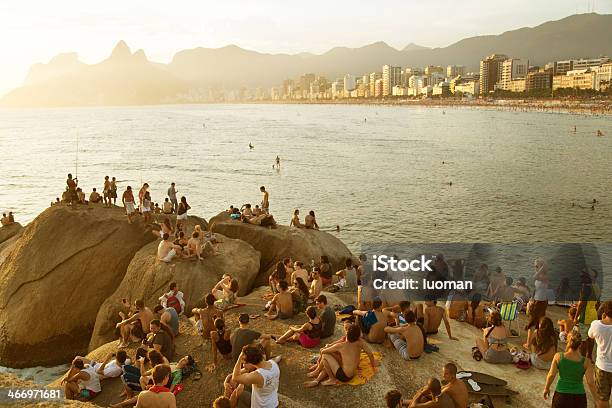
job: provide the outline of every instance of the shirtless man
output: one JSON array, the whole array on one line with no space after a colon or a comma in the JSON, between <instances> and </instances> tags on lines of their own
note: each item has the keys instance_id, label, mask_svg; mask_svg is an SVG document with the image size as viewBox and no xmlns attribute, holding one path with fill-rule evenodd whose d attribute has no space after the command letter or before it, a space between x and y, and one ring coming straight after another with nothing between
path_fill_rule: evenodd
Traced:
<instances>
[{"instance_id":1,"label":"shirtless man","mask_svg":"<svg viewBox=\"0 0 612 408\"><path fill-rule=\"evenodd\" d=\"M273 320L278 318L283 319L287 319L293 317L293 299L291 294L288 290L288 285L286 281L280 281L277 286L279 291L272 299L270 308L265 315L268 319Z\"/></svg>"},{"instance_id":2,"label":"shirtless man","mask_svg":"<svg viewBox=\"0 0 612 408\"><path fill-rule=\"evenodd\" d=\"M3 213L2 215L1 224L2 226L6 226L10 224L8 216L7 217L6 213Z\"/></svg>"},{"instance_id":3,"label":"shirtless man","mask_svg":"<svg viewBox=\"0 0 612 408\"><path fill-rule=\"evenodd\" d=\"M140 393L137 398L136 408L176 408L176 399L173 393L167 388L165 386L171 378L171 369L169 365L161 364L154 367L152 371L153 380L155 385L147 390Z\"/></svg>"},{"instance_id":4,"label":"shirtless man","mask_svg":"<svg viewBox=\"0 0 612 408\"><path fill-rule=\"evenodd\" d=\"M308 382L303 385L307 388L314 387L320 383L323 385L337 385L339 382L344 383L348 382L355 376L359 363L362 349L368 356L371 364L374 368L379 365L369 347L361 337L361 329L356 325L352 323L347 330L346 341L321 349L323 370L315 380ZM341 363L334 357L334 353L338 353L340 357Z\"/></svg>"},{"instance_id":5,"label":"shirtless man","mask_svg":"<svg viewBox=\"0 0 612 408\"><path fill-rule=\"evenodd\" d=\"M263 195L261 205L261 210L267 214L269 214L269 194L267 190L266 192L265 186L261 186L260 189Z\"/></svg>"},{"instance_id":6,"label":"shirtless man","mask_svg":"<svg viewBox=\"0 0 612 408\"><path fill-rule=\"evenodd\" d=\"M76 205L78 199L76 189L77 191L77 186L78 182L77 177L73 179L72 174L68 174L66 184L67 184L68 192L69 203L73 205L73 206Z\"/></svg>"},{"instance_id":7,"label":"shirtless man","mask_svg":"<svg viewBox=\"0 0 612 408\"><path fill-rule=\"evenodd\" d=\"M135 215L134 197L131 186L127 186L127 190L123 193L122 197L122 201L126 210L126 212L128 219L128 223L131 224L132 222L132 217Z\"/></svg>"},{"instance_id":8,"label":"shirtless man","mask_svg":"<svg viewBox=\"0 0 612 408\"><path fill-rule=\"evenodd\" d=\"M388 310L382 310L382 301L377 298L372 302L373 310L369 311L354 310L352 315L360 316L362 320L362 326L364 318L366 320L373 319L369 316L375 316L376 321L370 325L369 333L365 334L364 332L364 337L368 343L382 344L385 340L386 335L385 330L390 313Z\"/></svg>"},{"instance_id":9,"label":"shirtless man","mask_svg":"<svg viewBox=\"0 0 612 408\"><path fill-rule=\"evenodd\" d=\"M116 205L117 193L117 189L116 178L114 177L112 177L110 186L111 192L111 197L113 200L113 205Z\"/></svg>"},{"instance_id":10,"label":"shirtless man","mask_svg":"<svg viewBox=\"0 0 612 408\"><path fill-rule=\"evenodd\" d=\"M467 387L464 382L456 377L457 371L457 366L453 363L448 363L444 366L443 373L443 378L447 384L442 387L442 393L451 397L454 403L454 408L467 408L468 404L468 392Z\"/></svg>"},{"instance_id":11,"label":"shirtless man","mask_svg":"<svg viewBox=\"0 0 612 408\"><path fill-rule=\"evenodd\" d=\"M294 270L291 275L291 285L295 287L296 285L296 280L298 277L300 278L307 284L309 280L308 277L308 273L303 267L303 263L297 260L294 264Z\"/></svg>"},{"instance_id":12,"label":"shirtless man","mask_svg":"<svg viewBox=\"0 0 612 408\"><path fill-rule=\"evenodd\" d=\"M500 267L496 267L495 273L490 275L490 282L487 294L489 298L494 299L498 296L498 291L504 287L506 278L501 268Z\"/></svg>"},{"instance_id":13,"label":"shirtless man","mask_svg":"<svg viewBox=\"0 0 612 408\"><path fill-rule=\"evenodd\" d=\"M439 380L435 378L429 378L427 385L417 392L414 397L410 402L408 406L412 408L455 408L454 401L448 394L442 393L442 387Z\"/></svg>"},{"instance_id":14,"label":"shirtless man","mask_svg":"<svg viewBox=\"0 0 612 408\"><path fill-rule=\"evenodd\" d=\"M214 305L216 298L212 293L208 293L205 298L206 308L195 308L191 310L196 319L196 328L198 333L202 335L203 339L210 339L210 335L211 331L215 330L214 325L214 320L217 318L223 318L223 311L217 309Z\"/></svg>"},{"instance_id":15,"label":"shirtless man","mask_svg":"<svg viewBox=\"0 0 612 408\"><path fill-rule=\"evenodd\" d=\"M140 190L139 191L138 195L139 199L139 210L142 214L143 210L143 203L145 195L148 190L149 186L148 183L144 183Z\"/></svg>"},{"instance_id":16,"label":"shirtless man","mask_svg":"<svg viewBox=\"0 0 612 408\"><path fill-rule=\"evenodd\" d=\"M421 356L424 350L425 340L422 330L416 323L416 316L414 312L409 310L404 313L404 318L407 324L393 327L384 327L384 332L388 333L391 341L396 349L404 360L417 359Z\"/></svg>"},{"instance_id":17,"label":"shirtless man","mask_svg":"<svg viewBox=\"0 0 612 408\"><path fill-rule=\"evenodd\" d=\"M425 301L425 307L423 311L424 323L424 328L427 335L432 334L437 334L441 322L444 321L444 323L449 339L454 340L460 340L457 338L452 336L450 324L447 315L446 310L444 307L437 305L437 301Z\"/></svg>"},{"instance_id":18,"label":"shirtless man","mask_svg":"<svg viewBox=\"0 0 612 408\"><path fill-rule=\"evenodd\" d=\"M203 259L201 255L202 252L200 236L198 231L194 231L191 238L188 240L187 244L188 258L196 258L201 261Z\"/></svg>"},{"instance_id":19,"label":"shirtless man","mask_svg":"<svg viewBox=\"0 0 612 408\"><path fill-rule=\"evenodd\" d=\"M147 307L145 305L143 300L139 299L134 302L135 311L128 318L124 312L120 312L121 322L117 323L116 327L120 330L121 340L118 348L124 348L129 345L132 337L138 338L139 340L143 340L150 331L150 323L154 318L153 312ZM129 303L124 299L122 303L129 308Z\"/></svg>"},{"instance_id":20,"label":"shirtless man","mask_svg":"<svg viewBox=\"0 0 612 408\"><path fill-rule=\"evenodd\" d=\"M309 298L314 299L315 299L320 295L323 286L318 267L317 267L313 273L312 274L313 279L311 283L310 289L310 293Z\"/></svg>"},{"instance_id":21,"label":"shirtless man","mask_svg":"<svg viewBox=\"0 0 612 408\"><path fill-rule=\"evenodd\" d=\"M305 218L305 222L304 224L305 228L310 229L314 229L318 230L319 228L318 224L317 224L315 215L314 211L311 210L307 216Z\"/></svg>"},{"instance_id":22,"label":"shirtless man","mask_svg":"<svg viewBox=\"0 0 612 408\"><path fill-rule=\"evenodd\" d=\"M171 262L174 257L178 254L180 254L182 250L180 246L172 243L169 239L169 234L164 233L161 241L158 246L157 258L161 261L167 263Z\"/></svg>"},{"instance_id":23,"label":"shirtless man","mask_svg":"<svg viewBox=\"0 0 612 408\"><path fill-rule=\"evenodd\" d=\"M97 203L102 202L102 198L95 188L93 188L93 190L89 197L89 202L93 203Z\"/></svg>"}]
</instances>

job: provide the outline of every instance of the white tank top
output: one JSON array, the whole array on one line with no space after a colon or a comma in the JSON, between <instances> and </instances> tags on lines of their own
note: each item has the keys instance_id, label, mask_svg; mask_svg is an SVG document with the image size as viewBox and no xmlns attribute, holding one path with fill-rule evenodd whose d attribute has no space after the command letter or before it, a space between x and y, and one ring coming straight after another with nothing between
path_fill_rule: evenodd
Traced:
<instances>
[{"instance_id":1,"label":"white tank top","mask_svg":"<svg viewBox=\"0 0 612 408\"><path fill-rule=\"evenodd\" d=\"M268 360L272 367L268 370L259 367L256 371L264 378L264 384L262 388L255 385L252 386L251 401L251 408L275 408L279 406L278 396L278 392L280 376L280 370L276 362L272 360Z\"/></svg>"},{"instance_id":2,"label":"white tank top","mask_svg":"<svg viewBox=\"0 0 612 408\"><path fill-rule=\"evenodd\" d=\"M90 378L88 381L81 381L80 386L81 389L87 389L96 393L101 392L101 386L99 377L94 367L90 366L81 370L89 374Z\"/></svg>"},{"instance_id":3,"label":"white tank top","mask_svg":"<svg viewBox=\"0 0 612 408\"><path fill-rule=\"evenodd\" d=\"M548 285L544 282L536 279L535 283L535 287L534 300L539 301L544 301L548 300Z\"/></svg>"}]
</instances>

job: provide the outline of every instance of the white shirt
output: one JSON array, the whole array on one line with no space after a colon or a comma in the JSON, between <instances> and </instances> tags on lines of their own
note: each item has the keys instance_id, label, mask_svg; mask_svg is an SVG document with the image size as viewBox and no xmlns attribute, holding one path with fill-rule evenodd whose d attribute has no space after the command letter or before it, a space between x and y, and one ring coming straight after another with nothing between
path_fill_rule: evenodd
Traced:
<instances>
[{"instance_id":1,"label":"white shirt","mask_svg":"<svg viewBox=\"0 0 612 408\"><path fill-rule=\"evenodd\" d=\"M103 371L103 376L106 378L115 378L121 376L123 372L122 366L118 364L116 360L111 360L105 367ZM94 367L96 371L100 368L102 364L97 362L92 362L92 366ZM126 359L126 364L131 364L130 359Z\"/></svg>"},{"instance_id":2,"label":"white shirt","mask_svg":"<svg viewBox=\"0 0 612 408\"><path fill-rule=\"evenodd\" d=\"M280 376L280 370L276 362L272 360L268 360L272 367L268 370L263 368L258 368L256 371L263 377L264 381L263 387L259 387L255 385L252 386L251 401L251 408L275 408L279 406L278 396L278 392Z\"/></svg>"},{"instance_id":3,"label":"white shirt","mask_svg":"<svg viewBox=\"0 0 612 408\"><path fill-rule=\"evenodd\" d=\"M80 381L80 389L86 389L97 393L101 392L100 378L96 372L96 368L89 366L80 371L86 372L90 376L89 380L85 381Z\"/></svg>"},{"instance_id":4,"label":"white shirt","mask_svg":"<svg viewBox=\"0 0 612 408\"><path fill-rule=\"evenodd\" d=\"M536 279L535 283L535 287L534 300L539 301L545 301L549 300L548 297L548 285L544 282Z\"/></svg>"},{"instance_id":5,"label":"white shirt","mask_svg":"<svg viewBox=\"0 0 612 408\"><path fill-rule=\"evenodd\" d=\"M612 373L612 325L607 325L602 323L601 320L593 320L587 333L589 337L595 339L597 346L596 366L600 369L609 373Z\"/></svg>"}]
</instances>

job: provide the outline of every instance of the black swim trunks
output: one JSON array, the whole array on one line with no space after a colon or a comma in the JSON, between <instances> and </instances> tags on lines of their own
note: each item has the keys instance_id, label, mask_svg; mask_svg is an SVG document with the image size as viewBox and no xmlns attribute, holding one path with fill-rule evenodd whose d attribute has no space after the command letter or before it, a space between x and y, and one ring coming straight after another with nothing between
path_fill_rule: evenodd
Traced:
<instances>
[{"instance_id":1,"label":"black swim trunks","mask_svg":"<svg viewBox=\"0 0 612 408\"><path fill-rule=\"evenodd\" d=\"M349 378L345 373L342 368L343 367L339 367L336 372L335 375L336 379L340 381L345 383L350 381L353 378L351 377Z\"/></svg>"}]
</instances>

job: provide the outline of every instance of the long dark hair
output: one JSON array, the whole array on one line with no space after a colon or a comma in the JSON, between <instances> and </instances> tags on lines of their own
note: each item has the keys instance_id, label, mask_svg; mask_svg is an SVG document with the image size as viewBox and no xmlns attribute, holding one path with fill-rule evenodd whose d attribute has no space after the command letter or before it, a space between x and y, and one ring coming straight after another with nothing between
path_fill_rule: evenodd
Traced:
<instances>
[{"instance_id":1,"label":"long dark hair","mask_svg":"<svg viewBox=\"0 0 612 408\"><path fill-rule=\"evenodd\" d=\"M283 262L279 261L278 263L277 261L276 269L273 275L277 280L285 280L287 275L285 266Z\"/></svg>"},{"instance_id":2,"label":"long dark hair","mask_svg":"<svg viewBox=\"0 0 612 408\"><path fill-rule=\"evenodd\" d=\"M552 320L545 316L540 319L538 327L536 331L535 342L535 350L537 354L541 354L549 351L553 346L556 351L557 345L557 337Z\"/></svg>"},{"instance_id":3,"label":"long dark hair","mask_svg":"<svg viewBox=\"0 0 612 408\"><path fill-rule=\"evenodd\" d=\"M299 290L303 295L308 296L309 294L309 290L302 278L298 277L296 279L296 283Z\"/></svg>"},{"instance_id":4,"label":"long dark hair","mask_svg":"<svg viewBox=\"0 0 612 408\"><path fill-rule=\"evenodd\" d=\"M502 319L501 315L499 311L493 311L489 316L488 322L490 326L490 328L487 333L485 337L489 338L489 336L496 327L499 327L503 325Z\"/></svg>"}]
</instances>

